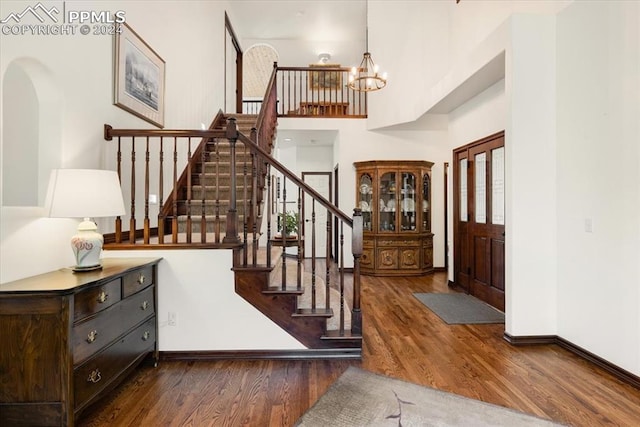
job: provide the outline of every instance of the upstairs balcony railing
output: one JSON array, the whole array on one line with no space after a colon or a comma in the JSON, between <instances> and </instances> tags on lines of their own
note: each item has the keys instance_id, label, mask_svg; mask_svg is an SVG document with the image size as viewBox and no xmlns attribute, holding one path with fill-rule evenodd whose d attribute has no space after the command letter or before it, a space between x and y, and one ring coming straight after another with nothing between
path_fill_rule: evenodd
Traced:
<instances>
[{"instance_id":1,"label":"upstairs balcony railing","mask_svg":"<svg viewBox=\"0 0 640 427\"><path fill-rule=\"evenodd\" d=\"M367 97L365 92L358 92L348 88L347 84L351 68L344 67L328 66L292 67L278 67L276 62L274 66L275 72L275 84L277 99L275 106L278 117L321 118L367 118ZM262 107L262 100L248 98L243 101L243 112L256 115Z\"/></svg>"}]
</instances>

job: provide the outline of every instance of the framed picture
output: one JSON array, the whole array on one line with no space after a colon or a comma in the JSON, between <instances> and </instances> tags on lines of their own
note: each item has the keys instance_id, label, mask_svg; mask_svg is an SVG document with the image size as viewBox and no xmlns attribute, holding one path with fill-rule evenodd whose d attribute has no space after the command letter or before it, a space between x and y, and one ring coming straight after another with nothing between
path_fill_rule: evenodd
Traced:
<instances>
[{"instance_id":1,"label":"framed picture","mask_svg":"<svg viewBox=\"0 0 640 427\"><path fill-rule=\"evenodd\" d=\"M342 71L325 71L321 70L315 71L309 71L309 89L314 90L322 90L329 89L336 90L340 88L342 80ZM310 64L309 68L339 68L340 64Z\"/></svg>"},{"instance_id":2,"label":"framed picture","mask_svg":"<svg viewBox=\"0 0 640 427\"><path fill-rule=\"evenodd\" d=\"M119 107L161 128L164 127L165 71L165 62L142 38L126 24L121 24L122 32L115 35L114 82L114 104Z\"/></svg>"}]
</instances>

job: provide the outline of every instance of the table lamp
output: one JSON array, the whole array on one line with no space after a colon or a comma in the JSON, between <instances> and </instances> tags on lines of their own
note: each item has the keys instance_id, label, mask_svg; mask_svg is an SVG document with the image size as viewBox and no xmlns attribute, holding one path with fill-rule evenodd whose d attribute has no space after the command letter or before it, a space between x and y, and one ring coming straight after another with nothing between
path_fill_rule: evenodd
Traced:
<instances>
[{"instance_id":1,"label":"table lamp","mask_svg":"<svg viewBox=\"0 0 640 427\"><path fill-rule=\"evenodd\" d=\"M76 261L73 271L77 272L90 271L102 268L100 257L104 240L102 234L97 232L97 225L90 218L117 216L125 215L125 208L118 175L115 171L82 169L54 169L51 173L45 206L49 217L60 218L85 218L78 226L78 233L71 238L71 245Z\"/></svg>"}]
</instances>

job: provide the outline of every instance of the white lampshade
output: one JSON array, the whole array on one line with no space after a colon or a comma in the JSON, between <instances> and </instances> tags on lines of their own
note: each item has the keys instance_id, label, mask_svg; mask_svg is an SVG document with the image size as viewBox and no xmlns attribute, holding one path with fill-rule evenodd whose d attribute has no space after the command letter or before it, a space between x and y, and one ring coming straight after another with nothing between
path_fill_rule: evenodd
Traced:
<instances>
[{"instance_id":1,"label":"white lampshade","mask_svg":"<svg viewBox=\"0 0 640 427\"><path fill-rule=\"evenodd\" d=\"M46 202L47 216L58 218L92 218L125 215L125 208L118 175L115 171L83 169L55 169L51 172Z\"/></svg>"},{"instance_id":2,"label":"white lampshade","mask_svg":"<svg viewBox=\"0 0 640 427\"><path fill-rule=\"evenodd\" d=\"M100 258L103 242L103 236L97 232L97 226L90 218L117 216L125 214L125 208L118 175L115 171L78 169L54 169L51 173L46 201L46 208L47 216L59 218L85 218L78 226L78 232L71 240L71 245L76 261L74 271L78 272L95 270L101 268Z\"/></svg>"}]
</instances>

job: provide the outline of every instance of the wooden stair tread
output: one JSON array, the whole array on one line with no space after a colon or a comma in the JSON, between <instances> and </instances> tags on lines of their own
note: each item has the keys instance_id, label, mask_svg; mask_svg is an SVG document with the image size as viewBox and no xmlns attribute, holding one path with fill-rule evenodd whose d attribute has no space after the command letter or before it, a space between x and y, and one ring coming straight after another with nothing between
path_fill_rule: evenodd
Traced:
<instances>
[{"instance_id":1,"label":"wooden stair tread","mask_svg":"<svg viewBox=\"0 0 640 427\"><path fill-rule=\"evenodd\" d=\"M282 287L270 287L262 291L263 294L270 295L300 295L304 294L304 289L288 288L287 288L283 290Z\"/></svg>"},{"instance_id":2,"label":"wooden stair tread","mask_svg":"<svg viewBox=\"0 0 640 427\"><path fill-rule=\"evenodd\" d=\"M311 309L313 308L299 308L296 312L291 315L297 317L324 317L328 318L333 317L334 313L333 314L333 309L319 308Z\"/></svg>"}]
</instances>

